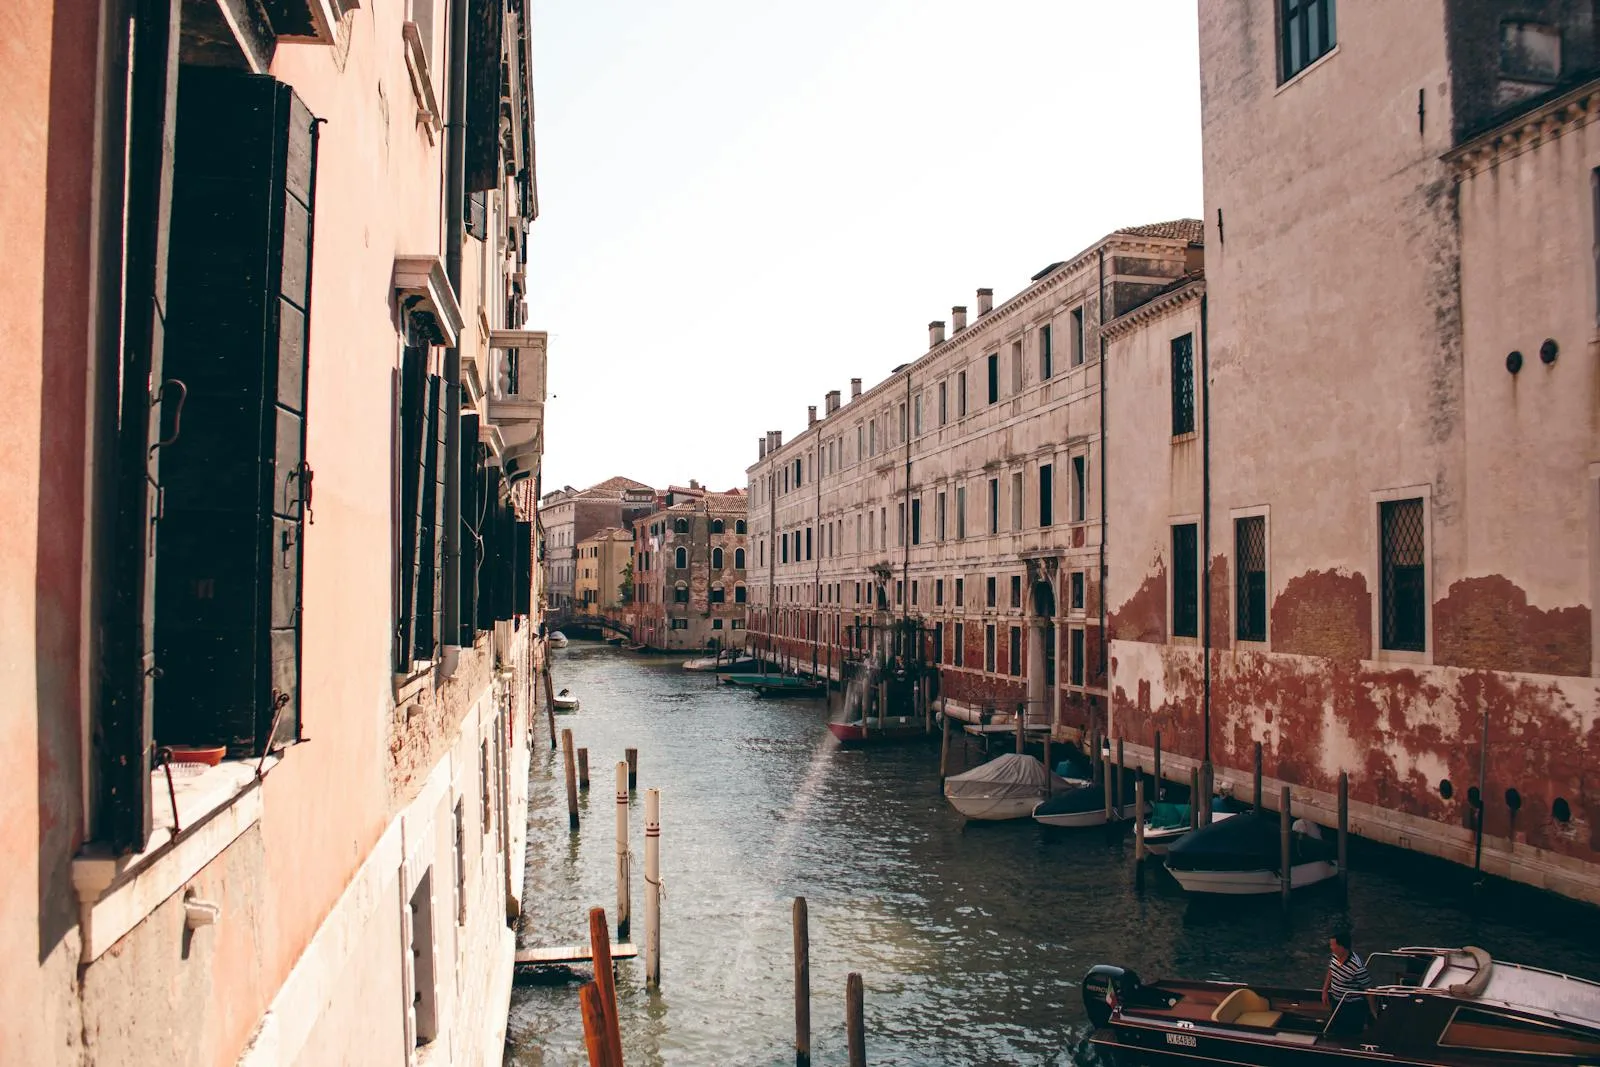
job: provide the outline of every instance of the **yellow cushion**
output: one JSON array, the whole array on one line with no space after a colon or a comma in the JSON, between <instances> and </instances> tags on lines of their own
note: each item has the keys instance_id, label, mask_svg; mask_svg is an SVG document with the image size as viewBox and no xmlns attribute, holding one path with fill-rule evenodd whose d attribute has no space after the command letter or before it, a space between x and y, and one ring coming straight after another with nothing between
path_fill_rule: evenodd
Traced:
<instances>
[{"instance_id":1,"label":"yellow cushion","mask_svg":"<svg viewBox=\"0 0 1600 1067\"><path fill-rule=\"evenodd\" d=\"M1236 1023L1243 1014L1250 1013L1271 1013L1270 1003L1267 999L1247 988L1239 988L1232 992L1218 1004L1211 1017L1213 1021L1224 1023ZM1270 1024L1245 1024L1249 1025L1272 1025Z\"/></svg>"},{"instance_id":2,"label":"yellow cushion","mask_svg":"<svg viewBox=\"0 0 1600 1067\"><path fill-rule=\"evenodd\" d=\"M1276 1026L1282 1015L1281 1011L1251 1011L1242 1013L1233 1020L1234 1025L1265 1028L1272 1028Z\"/></svg>"}]
</instances>

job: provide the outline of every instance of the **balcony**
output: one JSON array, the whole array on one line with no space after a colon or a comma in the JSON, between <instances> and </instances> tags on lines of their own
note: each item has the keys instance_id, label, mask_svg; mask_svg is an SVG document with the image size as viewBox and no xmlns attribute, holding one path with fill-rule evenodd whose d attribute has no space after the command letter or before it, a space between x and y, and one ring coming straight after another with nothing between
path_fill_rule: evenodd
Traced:
<instances>
[{"instance_id":1,"label":"balcony","mask_svg":"<svg viewBox=\"0 0 1600 1067\"><path fill-rule=\"evenodd\" d=\"M542 331L493 330L489 334L489 372L485 397L485 422L490 438L490 445L499 459L508 479L515 482L529 476L537 469L542 449L543 411L546 389L546 358L547 334Z\"/></svg>"}]
</instances>

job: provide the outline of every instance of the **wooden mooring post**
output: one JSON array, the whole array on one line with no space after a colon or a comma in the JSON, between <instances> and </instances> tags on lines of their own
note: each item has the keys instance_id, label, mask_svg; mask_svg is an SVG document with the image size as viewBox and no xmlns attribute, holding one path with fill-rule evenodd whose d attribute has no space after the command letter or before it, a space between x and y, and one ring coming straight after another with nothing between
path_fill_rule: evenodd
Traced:
<instances>
[{"instance_id":1,"label":"wooden mooring post","mask_svg":"<svg viewBox=\"0 0 1600 1067\"><path fill-rule=\"evenodd\" d=\"M1145 877L1145 819L1143 814L1145 801L1145 784L1142 770L1135 782L1135 882L1137 891L1143 892Z\"/></svg>"},{"instance_id":2,"label":"wooden mooring post","mask_svg":"<svg viewBox=\"0 0 1600 1067\"><path fill-rule=\"evenodd\" d=\"M578 784L580 791L587 791L590 785L588 761L588 749L580 746L577 750L578 778Z\"/></svg>"},{"instance_id":3,"label":"wooden mooring post","mask_svg":"<svg viewBox=\"0 0 1600 1067\"><path fill-rule=\"evenodd\" d=\"M1254 746L1254 762L1252 803L1258 811L1266 810L1263 794L1263 742L1257 741Z\"/></svg>"},{"instance_id":4,"label":"wooden mooring post","mask_svg":"<svg viewBox=\"0 0 1600 1067\"><path fill-rule=\"evenodd\" d=\"M557 732L554 706L553 683L549 667L545 666L542 671L545 694L545 701L550 732L550 744L553 752L557 745Z\"/></svg>"},{"instance_id":5,"label":"wooden mooring post","mask_svg":"<svg viewBox=\"0 0 1600 1067\"><path fill-rule=\"evenodd\" d=\"M638 748L628 747L625 752L627 775L627 788L630 793L637 788Z\"/></svg>"},{"instance_id":6,"label":"wooden mooring post","mask_svg":"<svg viewBox=\"0 0 1600 1067\"><path fill-rule=\"evenodd\" d=\"M940 769L941 787L948 774L949 751L950 745L950 716L947 709L945 713L941 715L942 729L939 770Z\"/></svg>"},{"instance_id":7,"label":"wooden mooring post","mask_svg":"<svg viewBox=\"0 0 1600 1067\"><path fill-rule=\"evenodd\" d=\"M1200 773L1198 765L1191 768L1190 777L1190 830L1198 829L1200 825L1199 818L1199 813L1202 801L1200 790Z\"/></svg>"},{"instance_id":8,"label":"wooden mooring post","mask_svg":"<svg viewBox=\"0 0 1600 1067\"><path fill-rule=\"evenodd\" d=\"M629 771L627 763L620 761L616 765L616 863L617 885L617 937L619 941L627 941L631 924L631 854L629 846Z\"/></svg>"},{"instance_id":9,"label":"wooden mooring post","mask_svg":"<svg viewBox=\"0 0 1600 1067\"><path fill-rule=\"evenodd\" d=\"M1116 742L1115 800L1115 804L1120 818L1125 805L1124 782L1125 784L1124 740L1120 735Z\"/></svg>"},{"instance_id":10,"label":"wooden mooring post","mask_svg":"<svg viewBox=\"0 0 1600 1067\"><path fill-rule=\"evenodd\" d=\"M597 982L591 981L583 984L579 992L586 1050L589 1067L612 1067L608 1052L606 1028L606 1014Z\"/></svg>"},{"instance_id":11,"label":"wooden mooring post","mask_svg":"<svg viewBox=\"0 0 1600 1067\"><path fill-rule=\"evenodd\" d=\"M1284 908L1289 906L1292 883L1292 824L1290 787L1286 785L1282 787L1280 801L1280 887L1281 901Z\"/></svg>"},{"instance_id":12,"label":"wooden mooring post","mask_svg":"<svg viewBox=\"0 0 1600 1067\"><path fill-rule=\"evenodd\" d=\"M1161 756L1162 752L1160 730L1155 730L1153 740L1153 770L1152 775L1155 793L1154 791L1153 802L1160 802L1164 789L1164 783L1162 772Z\"/></svg>"},{"instance_id":13,"label":"wooden mooring post","mask_svg":"<svg viewBox=\"0 0 1600 1067\"><path fill-rule=\"evenodd\" d=\"M649 788L645 795L645 940L644 945L646 986L659 989L661 969L660 940L660 905L661 901L660 846L661 831L658 788Z\"/></svg>"},{"instance_id":14,"label":"wooden mooring post","mask_svg":"<svg viewBox=\"0 0 1600 1067\"><path fill-rule=\"evenodd\" d=\"M567 795L570 829L576 831L579 827L578 798L572 732L568 729L562 729L561 736L565 769L565 782Z\"/></svg>"},{"instance_id":15,"label":"wooden mooring post","mask_svg":"<svg viewBox=\"0 0 1600 1067\"><path fill-rule=\"evenodd\" d=\"M604 908L594 907L589 911L589 926L594 974L594 980L605 1019L605 1042L610 1067L623 1067L623 1060L614 971L607 918Z\"/></svg>"},{"instance_id":16,"label":"wooden mooring post","mask_svg":"<svg viewBox=\"0 0 1600 1067\"><path fill-rule=\"evenodd\" d=\"M1100 756L1104 795L1104 817L1107 824L1113 822L1113 777L1110 764L1111 760L1110 754Z\"/></svg>"},{"instance_id":17,"label":"wooden mooring post","mask_svg":"<svg viewBox=\"0 0 1600 1067\"><path fill-rule=\"evenodd\" d=\"M810 980L808 914L806 898L797 895L793 903L795 1048L795 1067L810 1067Z\"/></svg>"},{"instance_id":18,"label":"wooden mooring post","mask_svg":"<svg viewBox=\"0 0 1600 1067\"><path fill-rule=\"evenodd\" d=\"M866 1067L864 1032L864 992L862 978L859 973L852 972L847 975L846 1006L846 1018L848 1059L849 1067Z\"/></svg>"},{"instance_id":19,"label":"wooden mooring post","mask_svg":"<svg viewBox=\"0 0 1600 1067\"><path fill-rule=\"evenodd\" d=\"M1342 892L1348 893L1349 876L1347 843L1348 839L1348 772L1341 772L1339 780L1338 795L1337 858L1340 887Z\"/></svg>"}]
</instances>

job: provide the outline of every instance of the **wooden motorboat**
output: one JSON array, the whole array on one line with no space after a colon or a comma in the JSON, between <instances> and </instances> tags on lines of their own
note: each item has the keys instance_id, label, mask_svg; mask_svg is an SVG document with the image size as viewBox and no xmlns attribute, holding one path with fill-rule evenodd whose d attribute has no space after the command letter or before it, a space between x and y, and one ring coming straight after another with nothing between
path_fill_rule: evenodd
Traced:
<instances>
[{"instance_id":1,"label":"wooden motorboat","mask_svg":"<svg viewBox=\"0 0 1600 1067\"><path fill-rule=\"evenodd\" d=\"M962 774L948 778L945 783L945 795L955 809L970 820L999 821L1027 818L1038 804L1053 793L1073 788L1073 784L1049 772L1039 760L1030 755L1007 753Z\"/></svg>"},{"instance_id":2,"label":"wooden motorboat","mask_svg":"<svg viewBox=\"0 0 1600 1067\"><path fill-rule=\"evenodd\" d=\"M922 719L910 716L887 716L882 718L874 717L864 720L859 718L849 721L828 722L828 729L843 745L852 745L886 742L921 737L927 732Z\"/></svg>"},{"instance_id":3,"label":"wooden motorboat","mask_svg":"<svg viewBox=\"0 0 1600 1067\"><path fill-rule=\"evenodd\" d=\"M579 706L579 700L577 696L571 693L570 689L563 688L552 698L552 707L557 711L576 711Z\"/></svg>"},{"instance_id":4,"label":"wooden motorboat","mask_svg":"<svg viewBox=\"0 0 1600 1067\"><path fill-rule=\"evenodd\" d=\"M820 680L808 679L788 676L774 675L748 685L761 696L820 696L826 694L826 684Z\"/></svg>"},{"instance_id":5,"label":"wooden motorboat","mask_svg":"<svg viewBox=\"0 0 1600 1067\"><path fill-rule=\"evenodd\" d=\"M757 661L750 657L723 655L690 659L682 665L684 670L693 672L746 673L757 666Z\"/></svg>"},{"instance_id":6,"label":"wooden motorboat","mask_svg":"<svg viewBox=\"0 0 1600 1067\"><path fill-rule=\"evenodd\" d=\"M1255 895L1275 893L1281 890L1281 828L1277 814L1248 812L1186 834L1168 849L1165 867L1187 892L1227 895ZM1290 889L1302 888L1329 880L1339 874L1333 844L1322 839L1319 827L1304 820L1297 820L1291 835Z\"/></svg>"},{"instance_id":7,"label":"wooden motorboat","mask_svg":"<svg viewBox=\"0 0 1600 1067\"><path fill-rule=\"evenodd\" d=\"M1115 1067L1229 1063L1281 1067L1390 1064L1406 1067L1522 1067L1535 1064L1600 1064L1600 983L1542 969L1496 961L1482 948L1413 948L1373 954L1366 960L1374 987L1329 1006L1322 1003L1320 990L1179 980L1143 984L1134 972L1105 964L1089 970L1081 994L1094 1031L1089 1043Z\"/></svg>"}]
</instances>

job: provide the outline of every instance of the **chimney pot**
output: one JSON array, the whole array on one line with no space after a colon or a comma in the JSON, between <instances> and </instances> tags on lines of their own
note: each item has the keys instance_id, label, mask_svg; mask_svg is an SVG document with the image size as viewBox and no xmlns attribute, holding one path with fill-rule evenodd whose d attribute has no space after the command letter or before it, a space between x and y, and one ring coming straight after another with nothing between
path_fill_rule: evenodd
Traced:
<instances>
[{"instance_id":1,"label":"chimney pot","mask_svg":"<svg viewBox=\"0 0 1600 1067\"><path fill-rule=\"evenodd\" d=\"M945 340L945 322L936 320L929 323L929 345L930 349L939 345Z\"/></svg>"},{"instance_id":2,"label":"chimney pot","mask_svg":"<svg viewBox=\"0 0 1600 1067\"><path fill-rule=\"evenodd\" d=\"M952 307L951 330L952 335L960 332L966 328L967 324L967 308L963 306Z\"/></svg>"},{"instance_id":3,"label":"chimney pot","mask_svg":"<svg viewBox=\"0 0 1600 1067\"><path fill-rule=\"evenodd\" d=\"M841 394L839 390L831 390L825 396L825 414L830 415L838 411L840 404Z\"/></svg>"},{"instance_id":4,"label":"chimney pot","mask_svg":"<svg viewBox=\"0 0 1600 1067\"><path fill-rule=\"evenodd\" d=\"M764 437L758 440L758 459L764 459L767 451L767 441Z\"/></svg>"},{"instance_id":5,"label":"chimney pot","mask_svg":"<svg viewBox=\"0 0 1600 1067\"><path fill-rule=\"evenodd\" d=\"M980 288L976 292L977 316L980 318L990 313L993 306L993 290L989 288Z\"/></svg>"},{"instance_id":6,"label":"chimney pot","mask_svg":"<svg viewBox=\"0 0 1600 1067\"><path fill-rule=\"evenodd\" d=\"M859 398L862 392L862 378L852 378L850 382L851 386L851 400Z\"/></svg>"},{"instance_id":7,"label":"chimney pot","mask_svg":"<svg viewBox=\"0 0 1600 1067\"><path fill-rule=\"evenodd\" d=\"M817 421L817 407L811 404L808 408L808 426L814 425Z\"/></svg>"}]
</instances>

